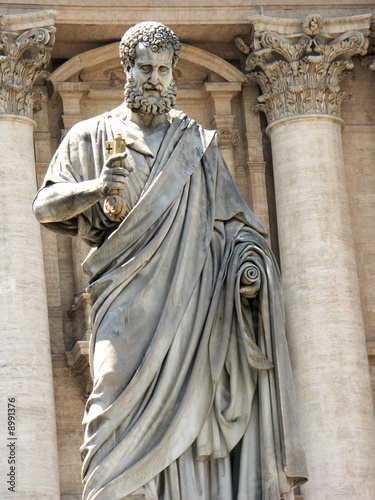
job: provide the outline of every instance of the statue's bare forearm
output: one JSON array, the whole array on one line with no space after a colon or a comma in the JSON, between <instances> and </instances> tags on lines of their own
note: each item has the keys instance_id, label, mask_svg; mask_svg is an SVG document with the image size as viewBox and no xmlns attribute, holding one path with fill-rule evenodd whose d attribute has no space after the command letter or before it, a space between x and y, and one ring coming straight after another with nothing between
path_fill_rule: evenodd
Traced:
<instances>
[{"instance_id":1,"label":"statue's bare forearm","mask_svg":"<svg viewBox=\"0 0 375 500\"><path fill-rule=\"evenodd\" d=\"M34 202L33 207L34 212L39 222L43 223L64 221L72 218L83 212L104 197L97 180L95 179L78 183L72 183L68 182L52 184L47 186L39 192Z\"/></svg>"},{"instance_id":2,"label":"statue's bare forearm","mask_svg":"<svg viewBox=\"0 0 375 500\"><path fill-rule=\"evenodd\" d=\"M114 190L123 189L127 181L128 174L134 169L130 166L116 166L120 160L126 157L127 152L121 152L108 158L98 179L95 179L76 183L66 182L62 182L48 185L38 193L33 205L34 212L39 222L43 223L54 222L58 222L70 219L78 215L109 194Z\"/></svg>"}]
</instances>

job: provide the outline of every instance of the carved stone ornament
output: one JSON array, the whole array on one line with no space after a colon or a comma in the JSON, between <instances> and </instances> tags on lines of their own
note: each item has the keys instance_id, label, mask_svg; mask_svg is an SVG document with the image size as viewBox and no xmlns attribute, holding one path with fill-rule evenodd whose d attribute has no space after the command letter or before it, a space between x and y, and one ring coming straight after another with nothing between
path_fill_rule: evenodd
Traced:
<instances>
[{"instance_id":1,"label":"carved stone ornament","mask_svg":"<svg viewBox=\"0 0 375 500\"><path fill-rule=\"evenodd\" d=\"M76 377L81 387L81 398L85 403L92 390L93 384L89 367L89 341L77 341L72 350L65 353L66 362L71 375Z\"/></svg>"},{"instance_id":2,"label":"carved stone ornament","mask_svg":"<svg viewBox=\"0 0 375 500\"><path fill-rule=\"evenodd\" d=\"M35 28L29 29L21 33L9 31L0 31L0 113L5 114L16 114L26 116L32 118L34 109L38 106L39 101L41 97L40 92L33 91L33 85L39 77L46 77L50 74L44 70L50 59L50 55L54 42L55 27L51 26L44 28Z\"/></svg>"},{"instance_id":3,"label":"carved stone ornament","mask_svg":"<svg viewBox=\"0 0 375 500\"><path fill-rule=\"evenodd\" d=\"M368 52L366 56L361 59L361 65L365 67L369 67L371 70L375 70L375 22L372 22L370 26L370 40Z\"/></svg>"},{"instance_id":4,"label":"carved stone ornament","mask_svg":"<svg viewBox=\"0 0 375 500\"><path fill-rule=\"evenodd\" d=\"M321 16L316 14L313 14L308 16L303 20L302 26L304 33L310 36L315 36L319 34L322 30L324 21L322 17Z\"/></svg>"},{"instance_id":5,"label":"carved stone ornament","mask_svg":"<svg viewBox=\"0 0 375 500\"><path fill-rule=\"evenodd\" d=\"M240 142L240 137L239 130L235 129L231 130L228 129L224 130L219 130L217 131L218 137L218 143L219 147L221 146L225 147L238 145Z\"/></svg>"},{"instance_id":6,"label":"carved stone ornament","mask_svg":"<svg viewBox=\"0 0 375 500\"><path fill-rule=\"evenodd\" d=\"M340 84L344 75L350 74L353 67L352 56L365 54L368 46L368 33L352 30L334 37L321 33L324 25L322 17L312 14L300 23L305 34L283 35L273 31L255 31L250 53L247 57L245 71L248 80L255 80L260 86L262 94L257 100L261 103L255 107L254 111L262 111L266 114L269 123L284 117L299 114L327 114L339 116L341 102L346 98L352 98L351 94L340 91ZM236 40L236 45L242 52L243 41Z\"/></svg>"}]
</instances>

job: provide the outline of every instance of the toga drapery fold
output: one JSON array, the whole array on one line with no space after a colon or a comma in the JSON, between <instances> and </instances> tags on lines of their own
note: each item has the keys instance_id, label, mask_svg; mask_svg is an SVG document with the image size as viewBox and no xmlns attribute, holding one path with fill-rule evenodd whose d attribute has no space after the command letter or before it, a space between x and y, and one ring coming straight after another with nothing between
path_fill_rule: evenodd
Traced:
<instances>
[{"instance_id":1,"label":"toga drapery fold","mask_svg":"<svg viewBox=\"0 0 375 500\"><path fill-rule=\"evenodd\" d=\"M84 270L90 275L93 327L89 359L95 388L88 400L84 419L85 439L82 447L85 500L122 499L137 491L193 448L195 461L224 459L236 448L240 457L237 487L238 498L276 499L296 485L305 481L306 473L299 431L291 370L285 335L280 279L276 262L264 239L264 230L242 199L219 153L214 133L203 129L181 112L171 112L168 129L156 156L132 132L132 125L117 111L79 124L68 135L51 165L44 182L77 182L98 176L104 162L104 142L120 132L128 144L128 159L145 172L143 187L138 177L130 175L128 196L129 212L119 226L107 220L99 203L75 219L50 225L52 229L79 235L98 247L91 252L84 263ZM241 278L249 269L259 273L261 288L257 298L247 299L240 295ZM250 476L257 487L247 484Z\"/></svg>"}]
</instances>

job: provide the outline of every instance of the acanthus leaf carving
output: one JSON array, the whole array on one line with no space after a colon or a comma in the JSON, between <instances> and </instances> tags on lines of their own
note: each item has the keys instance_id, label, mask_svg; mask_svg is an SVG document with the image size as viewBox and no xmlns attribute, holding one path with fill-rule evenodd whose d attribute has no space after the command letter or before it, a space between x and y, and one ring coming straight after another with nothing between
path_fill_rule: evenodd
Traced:
<instances>
[{"instance_id":1,"label":"acanthus leaf carving","mask_svg":"<svg viewBox=\"0 0 375 500\"><path fill-rule=\"evenodd\" d=\"M329 36L322 32L325 21L318 15L310 15L301 24L304 34L285 36L273 31L255 32L250 52L247 56L245 68L247 79L256 81L263 94L258 98L259 104L253 109L266 113L269 123L281 118L297 114L315 113L340 115L340 107L343 100L352 97L349 93L340 91L340 85L343 78L352 74L353 64L351 58L355 55L364 55L368 47L368 31L363 32L350 30L335 37Z\"/></svg>"},{"instance_id":2,"label":"acanthus leaf carving","mask_svg":"<svg viewBox=\"0 0 375 500\"><path fill-rule=\"evenodd\" d=\"M49 76L45 69L50 59L50 55L54 42L55 27L51 26L50 27L34 28L27 30L22 33L14 32L0 31L0 113L5 114L16 114L26 116L32 118L34 108L37 108L40 100L40 92L33 91L33 85L38 78Z\"/></svg>"}]
</instances>

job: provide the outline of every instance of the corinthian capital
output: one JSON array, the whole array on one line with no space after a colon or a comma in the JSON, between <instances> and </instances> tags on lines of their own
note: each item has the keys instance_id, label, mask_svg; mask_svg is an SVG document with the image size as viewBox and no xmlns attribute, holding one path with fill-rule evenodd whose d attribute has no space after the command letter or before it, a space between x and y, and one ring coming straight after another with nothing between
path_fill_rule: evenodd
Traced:
<instances>
[{"instance_id":1,"label":"corinthian capital","mask_svg":"<svg viewBox=\"0 0 375 500\"><path fill-rule=\"evenodd\" d=\"M0 27L0 114L17 114L32 118L34 108L37 104L40 93L33 91L33 85L38 78L49 76L45 69L50 59L50 55L54 42L55 27L51 26L43 27L34 26L39 21L43 21L47 16L43 13L37 18L36 13L31 15L11 16L2 16Z\"/></svg>"},{"instance_id":2,"label":"corinthian capital","mask_svg":"<svg viewBox=\"0 0 375 500\"><path fill-rule=\"evenodd\" d=\"M353 65L351 58L355 55L365 55L368 45L368 39L371 16L355 16L346 18L324 19L318 15L311 15L303 19L288 19L268 18L264 16L255 16L250 19L253 29L252 41L249 45L240 37L235 38L238 48L247 55L245 72L248 80L255 80L260 86L262 94L258 99L260 103L255 109L265 112L270 123L280 118L298 114L327 114L339 116L342 99L350 98L351 94L340 91L340 84L343 77L352 71Z\"/></svg>"}]
</instances>

